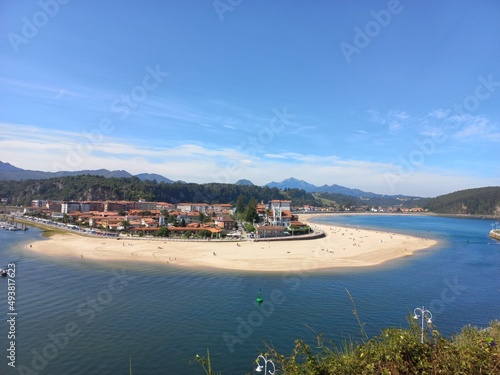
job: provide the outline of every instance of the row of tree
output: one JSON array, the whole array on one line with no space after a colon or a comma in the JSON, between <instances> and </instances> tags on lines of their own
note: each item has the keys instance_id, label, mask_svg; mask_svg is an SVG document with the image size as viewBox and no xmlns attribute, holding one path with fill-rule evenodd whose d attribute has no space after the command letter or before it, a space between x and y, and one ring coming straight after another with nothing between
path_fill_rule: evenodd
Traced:
<instances>
[{"instance_id":1,"label":"row of tree","mask_svg":"<svg viewBox=\"0 0 500 375\"><path fill-rule=\"evenodd\" d=\"M427 207L431 212L446 214L462 214L485 215L500 215L500 187L485 187L459 191L434 198L428 202Z\"/></svg>"},{"instance_id":2,"label":"row of tree","mask_svg":"<svg viewBox=\"0 0 500 375\"><path fill-rule=\"evenodd\" d=\"M128 178L108 178L92 175L80 175L37 180L15 181L0 181L0 198L6 198L9 205L29 205L33 199L56 200L86 200L90 201L119 200L136 201L140 199L173 203L185 202L230 203L236 205L236 211L241 214L245 213L245 221L251 222L256 213L253 209L247 209L252 198L252 208L255 202L277 199L290 200L294 206L310 205L317 206L334 205L338 207L360 206L365 205L385 206L400 205L404 207L424 206L433 212L447 214L464 214L491 215L500 214L500 187L489 187L465 190L433 198L417 198L402 200L392 197L384 196L368 200L341 194L323 193L311 194L302 189L288 189L282 190L265 186L213 183L201 184L176 182L168 183L153 181L142 181L136 177Z\"/></svg>"},{"instance_id":3,"label":"row of tree","mask_svg":"<svg viewBox=\"0 0 500 375\"><path fill-rule=\"evenodd\" d=\"M85 200L89 201L120 200L136 201L142 199L153 201L174 203L185 202L224 203L239 204L240 210L242 204L246 206L252 198L257 202L276 199L291 200L293 205L322 205L312 194L300 189L294 189L280 190L276 188L242 185L215 183L200 184L190 183L168 183L152 181L142 181L135 177L129 178L106 178L101 176L87 175L80 175L38 180L14 181L0 181L0 197L8 199L7 203L11 205L29 205L33 199L54 200Z\"/></svg>"}]
</instances>

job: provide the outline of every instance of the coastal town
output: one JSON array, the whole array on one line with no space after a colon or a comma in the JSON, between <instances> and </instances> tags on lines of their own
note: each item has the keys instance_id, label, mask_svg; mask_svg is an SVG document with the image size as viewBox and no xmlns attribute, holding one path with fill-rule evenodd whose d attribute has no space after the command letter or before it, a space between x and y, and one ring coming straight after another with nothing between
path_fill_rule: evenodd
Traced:
<instances>
[{"instance_id":1,"label":"coastal town","mask_svg":"<svg viewBox=\"0 0 500 375\"><path fill-rule=\"evenodd\" d=\"M149 202L144 200L134 201L67 201L33 200L30 207L23 208L23 216L43 224L56 223L60 226L90 234L105 234L110 235L177 237L188 239L201 237L208 238L240 238L244 236L252 239L291 236L310 232L310 227L298 220L298 215L292 213L291 200L272 200L256 204L256 216L252 223L245 224L237 219L235 208L232 204L226 203L219 204L197 203L184 203Z\"/></svg>"}]
</instances>

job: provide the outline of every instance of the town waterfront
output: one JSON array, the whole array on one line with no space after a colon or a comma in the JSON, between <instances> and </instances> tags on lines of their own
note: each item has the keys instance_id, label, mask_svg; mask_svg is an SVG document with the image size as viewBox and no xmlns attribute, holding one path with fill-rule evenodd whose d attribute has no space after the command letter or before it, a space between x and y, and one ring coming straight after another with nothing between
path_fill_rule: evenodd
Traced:
<instances>
[{"instance_id":1,"label":"town waterfront","mask_svg":"<svg viewBox=\"0 0 500 375\"><path fill-rule=\"evenodd\" d=\"M286 354L290 353L295 339L299 338L314 344L316 331L337 343L360 337L360 328L352 312L353 306L346 289L352 295L360 318L369 336L378 335L383 327L403 326L415 307L424 306L432 311L434 326L447 336L469 323L483 327L500 316L500 242L488 237L491 220L377 214L373 215L335 215L316 218L316 222L404 233L440 240L438 246L373 268L302 272L282 274L259 273L259 260L254 261L257 272L250 273L177 268L163 265L95 262L39 255L24 249L24 244L42 238L38 228L23 232L0 231L0 268L16 263L16 282L15 369L9 366L5 355L0 362L0 374L18 374L25 365L25 373L86 375L128 373L130 357L136 374L204 374L199 364L188 364L197 354L204 355L209 347L214 369L226 374L253 373L254 360L269 344ZM0 342L5 353L9 347L7 315L7 278L0 280L1 305ZM261 288L265 303L258 306L254 300Z\"/></svg>"}]
</instances>

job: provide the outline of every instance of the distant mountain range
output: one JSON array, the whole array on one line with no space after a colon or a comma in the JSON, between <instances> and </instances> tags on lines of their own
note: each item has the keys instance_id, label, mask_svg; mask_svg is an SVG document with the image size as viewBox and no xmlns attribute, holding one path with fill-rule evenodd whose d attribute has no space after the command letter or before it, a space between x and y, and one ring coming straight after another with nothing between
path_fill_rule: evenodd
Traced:
<instances>
[{"instance_id":1,"label":"distant mountain range","mask_svg":"<svg viewBox=\"0 0 500 375\"><path fill-rule=\"evenodd\" d=\"M143 181L148 180L167 183L177 182L158 174L144 173L133 175L124 170L117 170L111 171L106 169L73 171L47 172L21 169L10 164L0 161L0 180L16 180L45 179L57 177L84 175L88 174L101 176L109 178L113 177L118 178L124 178L136 177ZM325 193L340 194L360 198L374 198L385 197L385 195L362 191L363 190L349 188L335 184L318 186L309 183L303 180L290 177L280 182L273 181L263 186L274 187L282 190L287 189L302 189L309 193ZM254 186L252 182L246 179L240 179L234 184L241 185ZM408 197L401 195L390 196L394 198L401 197Z\"/></svg>"},{"instance_id":2,"label":"distant mountain range","mask_svg":"<svg viewBox=\"0 0 500 375\"><path fill-rule=\"evenodd\" d=\"M159 182L172 183L174 181L158 174L142 173L137 175L133 175L124 170L117 170L111 171L106 169L92 170L70 171L49 172L30 170L25 170L14 166L9 163L0 162L0 180L16 180L45 179L57 177L84 175L88 174L101 176L109 178L113 177L118 178L124 178L136 177L142 180L155 180Z\"/></svg>"},{"instance_id":3,"label":"distant mountain range","mask_svg":"<svg viewBox=\"0 0 500 375\"><path fill-rule=\"evenodd\" d=\"M321 192L341 194L357 197L363 197L367 198L378 197L382 196L381 194L377 194L363 191L358 189L353 189L338 185L335 184L318 186L311 184L305 181L294 178L288 178L280 182L272 182L267 184L266 186L280 188L278 189L293 188L302 189L309 193Z\"/></svg>"}]
</instances>

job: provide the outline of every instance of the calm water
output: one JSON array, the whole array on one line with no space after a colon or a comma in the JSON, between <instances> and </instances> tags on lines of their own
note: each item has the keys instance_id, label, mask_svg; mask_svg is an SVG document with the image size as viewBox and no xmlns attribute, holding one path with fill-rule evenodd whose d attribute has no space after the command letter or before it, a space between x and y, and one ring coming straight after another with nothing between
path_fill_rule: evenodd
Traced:
<instances>
[{"instance_id":1,"label":"calm water","mask_svg":"<svg viewBox=\"0 0 500 375\"><path fill-rule=\"evenodd\" d=\"M252 373L254 359L270 345L289 354L297 337L314 344L316 331L335 342L360 336L360 329L352 312L353 307L346 290L350 291L368 335L377 335L384 326L407 326L406 319L415 307L424 305L433 312L435 327L447 335L455 333L465 324L483 326L500 317L500 242L488 238L491 220L443 218L438 217L369 215L365 216L335 216L317 220L355 227L365 227L419 235L440 240L440 246L404 259L391 262L376 268L345 271L334 270L317 273L274 274L225 272L206 270L189 270L138 264L134 265L114 263L99 264L81 259L47 258L23 249L24 244L42 238L37 228L22 232L0 231L0 267L16 262L16 369L9 367L5 354L0 360L0 374L32 374L87 375L128 374L130 355L136 374L205 374L198 364L188 364L197 354L204 355L209 347L215 369L226 375ZM0 343L4 354L8 349L7 279L0 278ZM266 301L258 307L255 298L260 288Z\"/></svg>"}]
</instances>

